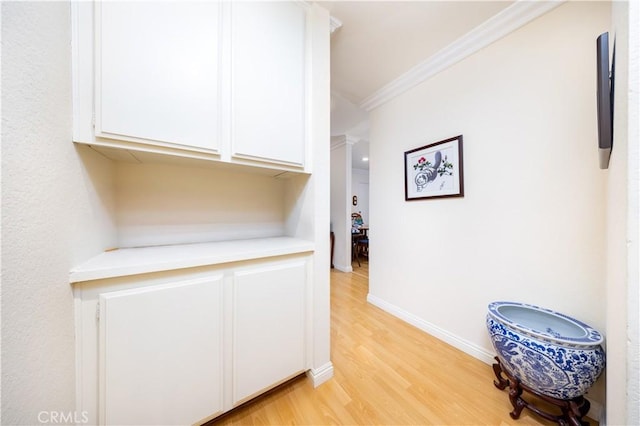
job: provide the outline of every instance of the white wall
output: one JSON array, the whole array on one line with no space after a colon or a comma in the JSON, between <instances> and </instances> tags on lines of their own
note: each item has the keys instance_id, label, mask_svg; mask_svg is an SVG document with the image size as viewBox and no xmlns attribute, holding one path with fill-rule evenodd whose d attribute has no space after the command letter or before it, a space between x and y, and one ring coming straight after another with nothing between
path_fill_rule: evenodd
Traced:
<instances>
[{"instance_id":1,"label":"white wall","mask_svg":"<svg viewBox=\"0 0 640 426\"><path fill-rule=\"evenodd\" d=\"M362 212L364 222L368 224L369 218L369 196L368 192L369 182L369 170L353 169L353 149L355 144L359 143L359 139L350 135L332 136L331 154L331 222L335 237L334 262L335 268L346 273L353 270L351 263L351 212ZM358 198L358 205L353 207L352 200L355 194ZM366 187L367 193L363 192Z\"/></svg>"},{"instance_id":2,"label":"white wall","mask_svg":"<svg viewBox=\"0 0 640 426\"><path fill-rule=\"evenodd\" d=\"M347 134L358 139L368 139L368 114L350 101L335 93L331 95L331 136L339 136Z\"/></svg>"},{"instance_id":3,"label":"white wall","mask_svg":"<svg viewBox=\"0 0 640 426\"><path fill-rule=\"evenodd\" d=\"M640 114L640 5L636 2L614 2L612 6L612 20L616 43L616 87L614 111L614 143L608 172L607 189L607 349L607 424L640 424L640 294L639 223L640 217L640 127L637 119Z\"/></svg>"},{"instance_id":4,"label":"white wall","mask_svg":"<svg viewBox=\"0 0 640 426\"><path fill-rule=\"evenodd\" d=\"M336 269L345 272L352 272L351 259L351 232L350 225L351 203L351 195L348 190L351 186L351 168L353 140L346 136L336 136L331 138L330 164L330 185L331 223L335 238L334 249L334 265Z\"/></svg>"},{"instance_id":5,"label":"white wall","mask_svg":"<svg viewBox=\"0 0 640 426\"><path fill-rule=\"evenodd\" d=\"M367 170L352 168L352 175L351 196L358 196L358 205L356 206L351 205L351 211L359 213L362 215L365 224L369 224L369 171Z\"/></svg>"},{"instance_id":6,"label":"white wall","mask_svg":"<svg viewBox=\"0 0 640 426\"><path fill-rule=\"evenodd\" d=\"M371 112L370 147L371 223L377 239L371 247L373 261L370 266L370 300L489 363L493 353L485 327L486 304L496 300L515 300L551 308L585 321L601 331L606 331L605 274L605 196L606 172L599 170L596 145L595 37L611 27L609 3L571 2L563 5ZM403 152L460 134L464 135L464 198L404 202ZM598 403L604 403L603 379L592 391L590 398Z\"/></svg>"},{"instance_id":7,"label":"white wall","mask_svg":"<svg viewBox=\"0 0 640 426\"><path fill-rule=\"evenodd\" d=\"M112 216L114 202L110 191L112 175L111 163L86 147L75 147L71 140L71 51L69 2L2 2L2 328L2 424L37 424L52 411L72 414L75 409L75 346L72 290L68 279L70 267L115 244L115 231Z\"/></svg>"}]
</instances>

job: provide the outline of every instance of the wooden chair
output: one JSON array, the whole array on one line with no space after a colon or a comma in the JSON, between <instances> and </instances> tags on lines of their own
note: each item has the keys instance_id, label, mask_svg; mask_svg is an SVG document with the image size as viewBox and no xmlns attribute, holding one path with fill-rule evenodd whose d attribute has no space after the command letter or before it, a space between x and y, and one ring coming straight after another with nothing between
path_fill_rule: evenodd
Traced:
<instances>
[{"instance_id":1,"label":"wooden chair","mask_svg":"<svg viewBox=\"0 0 640 426\"><path fill-rule=\"evenodd\" d=\"M369 246L369 238L366 236L362 236L362 237L357 239L356 242L356 251L358 258L362 255L368 258Z\"/></svg>"},{"instance_id":2,"label":"wooden chair","mask_svg":"<svg viewBox=\"0 0 640 426\"><path fill-rule=\"evenodd\" d=\"M352 261L355 257L355 261L356 259L358 263L358 266L361 266L361 264L358 251L359 250L358 245L358 240L361 236L361 234L356 234L352 233Z\"/></svg>"}]
</instances>

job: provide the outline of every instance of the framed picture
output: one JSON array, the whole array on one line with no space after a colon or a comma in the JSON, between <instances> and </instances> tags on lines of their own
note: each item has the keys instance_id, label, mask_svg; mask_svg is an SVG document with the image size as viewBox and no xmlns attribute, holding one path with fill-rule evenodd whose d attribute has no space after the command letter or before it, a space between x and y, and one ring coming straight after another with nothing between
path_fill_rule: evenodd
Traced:
<instances>
[{"instance_id":1,"label":"framed picture","mask_svg":"<svg viewBox=\"0 0 640 426\"><path fill-rule=\"evenodd\" d=\"M462 143L464 138L460 135L454 137L411 150L404 153L405 173L405 200L408 201L429 198L464 197L463 172L463 152Z\"/></svg>"}]
</instances>

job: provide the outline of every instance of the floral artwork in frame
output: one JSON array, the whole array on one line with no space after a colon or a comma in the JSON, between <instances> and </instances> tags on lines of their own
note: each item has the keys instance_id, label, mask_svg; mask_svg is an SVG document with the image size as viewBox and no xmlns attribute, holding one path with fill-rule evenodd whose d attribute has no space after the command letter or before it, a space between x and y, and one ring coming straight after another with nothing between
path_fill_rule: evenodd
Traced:
<instances>
[{"instance_id":1,"label":"floral artwork in frame","mask_svg":"<svg viewBox=\"0 0 640 426\"><path fill-rule=\"evenodd\" d=\"M404 153L405 167L405 201L429 198L464 197L462 142L464 138L460 135L411 150Z\"/></svg>"}]
</instances>

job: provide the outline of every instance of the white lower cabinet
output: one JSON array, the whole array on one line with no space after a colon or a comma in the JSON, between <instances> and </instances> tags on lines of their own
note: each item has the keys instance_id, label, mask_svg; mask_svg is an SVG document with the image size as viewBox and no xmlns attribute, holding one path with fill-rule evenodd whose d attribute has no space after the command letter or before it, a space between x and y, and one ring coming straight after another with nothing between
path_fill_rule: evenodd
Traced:
<instances>
[{"instance_id":1,"label":"white lower cabinet","mask_svg":"<svg viewBox=\"0 0 640 426\"><path fill-rule=\"evenodd\" d=\"M233 374L234 380L233 405L240 403L271 385L291 377L305 370L305 288L300 284L306 281L306 263L301 262L267 266L234 272L233 337Z\"/></svg>"},{"instance_id":2,"label":"white lower cabinet","mask_svg":"<svg viewBox=\"0 0 640 426\"><path fill-rule=\"evenodd\" d=\"M304 254L153 273L117 277L76 283L74 289L77 313L78 359L78 410L85 414L91 424L112 425L165 425L201 423L228 411L241 403L310 368L307 357L310 340L308 335L310 255Z\"/></svg>"},{"instance_id":3,"label":"white lower cabinet","mask_svg":"<svg viewBox=\"0 0 640 426\"><path fill-rule=\"evenodd\" d=\"M163 285L100 294L99 348L100 418L103 424L187 424L223 411L222 368L223 355L222 273L210 277L184 281Z\"/></svg>"}]
</instances>

